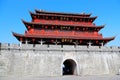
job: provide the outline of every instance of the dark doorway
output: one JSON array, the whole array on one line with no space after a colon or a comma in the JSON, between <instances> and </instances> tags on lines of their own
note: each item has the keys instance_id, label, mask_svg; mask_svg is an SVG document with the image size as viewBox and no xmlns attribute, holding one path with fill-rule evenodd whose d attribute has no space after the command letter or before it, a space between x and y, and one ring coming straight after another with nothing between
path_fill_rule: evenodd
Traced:
<instances>
[{"instance_id":1,"label":"dark doorway","mask_svg":"<svg viewBox=\"0 0 120 80\"><path fill-rule=\"evenodd\" d=\"M62 67L63 71L63 75L75 75L76 73L76 65L75 61L72 60L72 59L68 59L64 61L63 64L63 69Z\"/></svg>"}]
</instances>

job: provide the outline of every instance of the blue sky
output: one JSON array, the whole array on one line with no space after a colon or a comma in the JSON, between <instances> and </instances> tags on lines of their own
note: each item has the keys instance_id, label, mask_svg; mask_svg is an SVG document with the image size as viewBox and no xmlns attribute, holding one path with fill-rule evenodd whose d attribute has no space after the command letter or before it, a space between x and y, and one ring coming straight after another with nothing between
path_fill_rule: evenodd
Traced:
<instances>
[{"instance_id":1,"label":"blue sky","mask_svg":"<svg viewBox=\"0 0 120 80\"><path fill-rule=\"evenodd\" d=\"M24 19L26 21L31 21L31 18L29 12L30 11L34 12L35 9L42 9L48 11L62 12L79 13L85 12L86 13L92 13L92 16L98 16L94 23L97 25L105 25L105 29L104 27L99 33L102 33L103 35L103 37L111 37L116 36L115 40L108 43L107 46L120 46L120 0L0 0L0 42L5 43L19 43L15 37L13 37L12 32L12 31L23 34L26 29L24 25L21 20L22 19Z\"/></svg>"}]
</instances>

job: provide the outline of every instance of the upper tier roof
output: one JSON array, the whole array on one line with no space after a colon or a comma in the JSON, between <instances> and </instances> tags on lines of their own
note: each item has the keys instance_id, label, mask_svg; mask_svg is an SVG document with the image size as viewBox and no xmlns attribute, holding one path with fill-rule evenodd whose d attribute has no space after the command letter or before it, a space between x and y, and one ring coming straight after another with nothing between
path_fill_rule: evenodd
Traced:
<instances>
[{"instance_id":1,"label":"upper tier roof","mask_svg":"<svg viewBox=\"0 0 120 80\"><path fill-rule=\"evenodd\" d=\"M43 14L49 14L58 15L62 15L75 16L84 16L88 17L92 15L91 14L79 13L81 14L77 13L70 13L58 12L50 12L42 10L35 10L36 13Z\"/></svg>"},{"instance_id":2,"label":"upper tier roof","mask_svg":"<svg viewBox=\"0 0 120 80\"><path fill-rule=\"evenodd\" d=\"M63 17L68 17L75 18L88 19L92 19L92 23L97 17L97 16L92 17L88 16L77 16L71 15L73 16L69 15L64 15L58 14L60 15L50 14L44 14L46 13L42 14L38 14L31 12L30 12L32 19L34 15L41 16L50 16Z\"/></svg>"}]
</instances>

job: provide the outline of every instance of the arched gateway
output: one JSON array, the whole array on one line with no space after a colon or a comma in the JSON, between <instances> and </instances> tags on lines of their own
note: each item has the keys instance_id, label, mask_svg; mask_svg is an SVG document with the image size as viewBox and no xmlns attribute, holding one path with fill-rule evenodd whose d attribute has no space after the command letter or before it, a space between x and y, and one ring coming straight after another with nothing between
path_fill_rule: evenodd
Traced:
<instances>
[{"instance_id":1,"label":"arched gateway","mask_svg":"<svg viewBox=\"0 0 120 80\"><path fill-rule=\"evenodd\" d=\"M68 59L63 62L62 73L64 75L77 75L77 66L75 61L71 59Z\"/></svg>"}]
</instances>

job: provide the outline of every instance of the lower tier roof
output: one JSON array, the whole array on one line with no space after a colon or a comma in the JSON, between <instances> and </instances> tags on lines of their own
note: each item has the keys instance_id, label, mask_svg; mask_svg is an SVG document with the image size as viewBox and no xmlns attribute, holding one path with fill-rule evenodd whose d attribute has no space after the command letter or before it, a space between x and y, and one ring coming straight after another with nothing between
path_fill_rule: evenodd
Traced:
<instances>
[{"instance_id":1,"label":"lower tier roof","mask_svg":"<svg viewBox=\"0 0 120 80\"><path fill-rule=\"evenodd\" d=\"M98 43L103 42L105 43L103 44L105 44L110 41L113 40L114 40L115 37L106 38L98 37L83 37L69 36L71 35L67 36L57 36L43 35L24 35L16 33L13 32L13 34L20 42L21 37L23 41L30 39L29 40L35 39L33 40L44 39L60 39L58 40L63 39L67 39L76 40L89 41L97 41Z\"/></svg>"}]
</instances>

